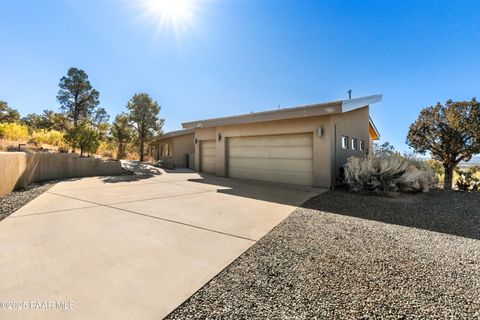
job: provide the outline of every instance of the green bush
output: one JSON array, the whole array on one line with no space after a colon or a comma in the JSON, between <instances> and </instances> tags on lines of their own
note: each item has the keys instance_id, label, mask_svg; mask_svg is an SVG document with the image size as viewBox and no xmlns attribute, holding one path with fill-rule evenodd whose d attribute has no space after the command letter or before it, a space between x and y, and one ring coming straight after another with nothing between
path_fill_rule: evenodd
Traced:
<instances>
[{"instance_id":1,"label":"green bush","mask_svg":"<svg viewBox=\"0 0 480 320\"><path fill-rule=\"evenodd\" d=\"M80 156L83 156L83 152L92 154L96 152L100 145L100 138L98 132L92 127L86 123L82 123L75 127L69 130L65 136L65 141L70 144L71 147L75 149L80 149Z\"/></svg>"},{"instance_id":2,"label":"green bush","mask_svg":"<svg viewBox=\"0 0 480 320\"><path fill-rule=\"evenodd\" d=\"M12 123L0 123L0 137L7 140L20 140L24 141L28 139L28 127L20 124Z\"/></svg>"},{"instance_id":3,"label":"green bush","mask_svg":"<svg viewBox=\"0 0 480 320\"><path fill-rule=\"evenodd\" d=\"M425 162L411 157L405 157L395 153L391 154L381 153L368 158L362 158L350 157L344 168L344 182L350 189L357 192L362 191L367 191L384 193L389 192L428 192L429 188L439 182L438 178Z\"/></svg>"}]
</instances>

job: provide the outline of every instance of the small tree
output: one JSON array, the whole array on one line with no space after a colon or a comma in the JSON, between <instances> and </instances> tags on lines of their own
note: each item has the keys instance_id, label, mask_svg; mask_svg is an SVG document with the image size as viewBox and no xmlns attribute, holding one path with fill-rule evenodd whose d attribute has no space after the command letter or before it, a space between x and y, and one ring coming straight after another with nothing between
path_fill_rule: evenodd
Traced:
<instances>
[{"instance_id":1,"label":"small tree","mask_svg":"<svg viewBox=\"0 0 480 320\"><path fill-rule=\"evenodd\" d=\"M21 121L25 124L32 130L37 130L44 129L48 130L65 131L71 127L71 121L62 113L57 113L51 110L44 110L42 114L31 113L21 119Z\"/></svg>"},{"instance_id":2,"label":"small tree","mask_svg":"<svg viewBox=\"0 0 480 320\"><path fill-rule=\"evenodd\" d=\"M71 120L73 122L73 126L76 127L79 122L85 120L92 121L92 118L96 117L98 113L103 114L104 110L99 110L98 107L100 103L99 98L99 92L93 88L85 71L75 68L70 68L67 75L61 78L59 85L60 89L57 96L57 99L61 106L61 108Z\"/></svg>"},{"instance_id":3,"label":"small tree","mask_svg":"<svg viewBox=\"0 0 480 320\"><path fill-rule=\"evenodd\" d=\"M431 106L422 110L418 118L410 127L406 142L411 147L419 153L424 154L429 151L433 158L441 162L444 168L444 189L452 189L453 172L456 166L462 161L469 161L473 155L480 153L480 104L474 97L471 101L455 102L448 100L443 107L439 102L436 106Z\"/></svg>"},{"instance_id":4,"label":"small tree","mask_svg":"<svg viewBox=\"0 0 480 320\"><path fill-rule=\"evenodd\" d=\"M3 101L0 101L0 123L14 123L19 121L20 119L20 115L18 111L14 109L9 107L7 102Z\"/></svg>"},{"instance_id":5,"label":"small tree","mask_svg":"<svg viewBox=\"0 0 480 320\"><path fill-rule=\"evenodd\" d=\"M117 115L111 127L110 133L115 142L118 144L118 148L117 159L122 159L126 157L126 144L131 140L133 135L132 128L129 122L129 118L127 114L123 113L118 115Z\"/></svg>"},{"instance_id":6,"label":"small tree","mask_svg":"<svg viewBox=\"0 0 480 320\"><path fill-rule=\"evenodd\" d=\"M136 130L138 137L140 161L143 161L144 157L144 144L150 140L155 134L160 134L163 126L164 120L159 118L160 107L158 103L151 98L147 93L140 93L134 95L128 103L127 107L129 111L128 117L130 122Z\"/></svg>"},{"instance_id":7,"label":"small tree","mask_svg":"<svg viewBox=\"0 0 480 320\"><path fill-rule=\"evenodd\" d=\"M80 149L80 156L83 156L83 153L95 153L100 145L100 139L99 135L95 129L91 127L88 123L82 122L75 127L71 128L67 133L65 137L66 140L72 148L76 149Z\"/></svg>"},{"instance_id":8,"label":"small tree","mask_svg":"<svg viewBox=\"0 0 480 320\"><path fill-rule=\"evenodd\" d=\"M378 156L379 155L385 155L383 154L391 155L396 153L395 147L388 142L384 142L384 143L380 145L376 143L373 144L373 154Z\"/></svg>"}]
</instances>

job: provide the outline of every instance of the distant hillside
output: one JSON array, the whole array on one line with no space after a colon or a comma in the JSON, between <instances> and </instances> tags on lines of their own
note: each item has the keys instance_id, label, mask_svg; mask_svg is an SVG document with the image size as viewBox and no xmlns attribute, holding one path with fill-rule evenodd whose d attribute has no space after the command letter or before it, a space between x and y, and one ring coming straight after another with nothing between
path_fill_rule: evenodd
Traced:
<instances>
[{"instance_id":1,"label":"distant hillside","mask_svg":"<svg viewBox=\"0 0 480 320\"><path fill-rule=\"evenodd\" d=\"M480 156L474 156L470 161L466 162L462 162L458 165L460 166L465 167L476 165L480 165Z\"/></svg>"}]
</instances>

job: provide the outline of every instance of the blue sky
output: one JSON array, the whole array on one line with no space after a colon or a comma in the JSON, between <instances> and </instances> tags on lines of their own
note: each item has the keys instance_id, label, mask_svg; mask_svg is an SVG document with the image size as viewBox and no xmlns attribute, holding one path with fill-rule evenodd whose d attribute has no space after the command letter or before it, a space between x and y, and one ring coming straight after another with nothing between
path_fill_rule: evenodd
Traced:
<instances>
[{"instance_id":1,"label":"blue sky","mask_svg":"<svg viewBox=\"0 0 480 320\"><path fill-rule=\"evenodd\" d=\"M449 98L463 100L480 95L480 24L478 20L480 1L409 1L380 1L223 0L195 0L190 20L161 24L161 17L146 14L146 7L137 4L140 0L44 0L40 1L2 0L0 4L0 71L0 98L23 113L40 112L45 108L58 109L56 98L59 80L72 66L84 69L89 74L92 84L101 94L101 103L112 116L124 110L128 100L135 92L147 92L162 105L161 115L166 119L165 131L181 129L181 122L271 109L346 98L348 89L352 89L354 97L379 93L385 94L383 102L372 107L371 114L382 135L382 140L392 142L399 150L406 150L405 139L409 124L415 120L421 108Z\"/></svg>"}]
</instances>

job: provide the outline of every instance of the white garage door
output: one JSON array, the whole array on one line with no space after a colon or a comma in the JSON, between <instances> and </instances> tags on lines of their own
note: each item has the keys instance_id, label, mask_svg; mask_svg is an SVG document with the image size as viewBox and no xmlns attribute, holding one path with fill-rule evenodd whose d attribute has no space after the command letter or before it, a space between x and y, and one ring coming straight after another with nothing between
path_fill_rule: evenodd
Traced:
<instances>
[{"instance_id":1,"label":"white garage door","mask_svg":"<svg viewBox=\"0 0 480 320\"><path fill-rule=\"evenodd\" d=\"M303 185L313 185L313 133L299 134L243 137L234 137L228 138L228 175L231 177Z\"/></svg>"},{"instance_id":2,"label":"white garage door","mask_svg":"<svg viewBox=\"0 0 480 320\"><path fill-rule=\"evenodd\" d=\"M210 173L215 173L216 171L216 144L215 140L202 140L204 141L200 141L200 171Z\"/></svg>"}]
</instances>

